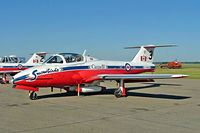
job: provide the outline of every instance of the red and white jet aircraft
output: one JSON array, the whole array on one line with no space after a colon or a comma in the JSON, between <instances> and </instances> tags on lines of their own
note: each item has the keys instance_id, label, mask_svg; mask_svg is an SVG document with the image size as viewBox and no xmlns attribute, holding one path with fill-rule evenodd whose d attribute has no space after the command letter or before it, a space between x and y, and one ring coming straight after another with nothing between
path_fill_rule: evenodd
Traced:
<instances>
[{"instance_id":1,"label":"red and white jet aircraft","mask_svg":"<svg viewBox=\"0 0 200 133\"><path fill-rule=\"evenodd\" d=\"M0 72L1 78L0 78L2 83L6 83L8 80L7 81L7 76L12 76L21 71L26 69L37 65L41 65L42 62L44 62L44 57L45 59L46 53L44 52L37 52L39 53L34 53L30 59L25 63L22 63L15 57L10 56L10 57L3 58L1 62L0 63Z\"/></svg>"},{"instance_id":2,"label":"red and white jet aircraft","mask_svg":"<svg viewBox=\"0 0 200 133\"><path fill-rule=\"evenodd\" d=\"M37 99L36 91L39 91L39 87L51 87L52 90L54 87L64 89L68 91L77 91L79 96L79 93L98 92L102 91L103 87L102 87L97 84L104 80L116 80L119 84L119 88L113 93L117 97L121 97L126 96L126 91L124 83L128 82L147 81L153 79L158 79L181 78L185 77L188 75L177 74L179 75L167 74L139 74L146 72L152 72L155 70L155 66L153 63L153 55L155 47L169 47L173 45L158 46L152 45L136 47L128 47L131 48L141 48L137 54L132 61L116 61L98 60L92 57L85 55L85 51L83 55L71 53L66 53L56 54L50 57L43 65L30 68L19 73L14 76L12 80L15 88L19 89L28 90L30 99L34 100Z\"/></svg>"}]
</instances>

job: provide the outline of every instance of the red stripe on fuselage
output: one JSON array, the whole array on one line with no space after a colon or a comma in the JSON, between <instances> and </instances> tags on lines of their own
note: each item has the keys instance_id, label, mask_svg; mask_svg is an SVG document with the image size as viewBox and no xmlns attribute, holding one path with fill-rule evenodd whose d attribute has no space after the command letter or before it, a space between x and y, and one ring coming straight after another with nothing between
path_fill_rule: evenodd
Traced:
<instances>
[{"instance_id":1,"label":"red stripe on fuselage","mask_svg":"<svg viewBox=\"0 0 200 133\"><path fill-rule=\"evenodd\" d=\"M32 81L25 81L27 80L18 81L16 84L28 86L43 87L47 87L52 86L57 87L61 87L69 85L75 85L84 83L88 83L96 80L100 80L97 76L101 74L137 74L145 72L152 72L155 70L153 69L133 69L129 71L127 71L123 69L91 69L89 70L79 70L67 71L52 73L49 74L39 75L36 80Z\"/></svg>"}]
</instances>

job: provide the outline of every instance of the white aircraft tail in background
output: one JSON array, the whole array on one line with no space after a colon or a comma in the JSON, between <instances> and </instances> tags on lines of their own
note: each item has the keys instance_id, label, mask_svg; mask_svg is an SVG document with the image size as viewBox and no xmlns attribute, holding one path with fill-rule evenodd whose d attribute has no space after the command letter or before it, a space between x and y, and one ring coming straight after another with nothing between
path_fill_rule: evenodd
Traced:
<instances>
[{"instance_id":1,"label":"white aircraft tail in background","mask_svg":"<svg viewBox=\"0 0 200 133\"><path fill-rule=\"evenodd\" d=\"M8 83L8 80L6 80L10 78L6 78L12 76L21 71L26 69L37 65L41 65L44 61L44 59L47 53L45 52L36 52L38 53L34 53L30 59L25 63L18 62L10 63L0 63L0 76L1 74L0 81L2 83Z\"/></svg>"},{"instance_id":2,"label":"white aircraft tail in background","mask_svg":"<svg viewBox=\"0 0 200 133\"><path fill-rule=\"evenodd\" d=\"M44 61L44 59L47 53L45 52L36 52L38 53L34 53L30 59L25 63L28 64L32 64L43 63Z\"/></svg>"}]
</instances>

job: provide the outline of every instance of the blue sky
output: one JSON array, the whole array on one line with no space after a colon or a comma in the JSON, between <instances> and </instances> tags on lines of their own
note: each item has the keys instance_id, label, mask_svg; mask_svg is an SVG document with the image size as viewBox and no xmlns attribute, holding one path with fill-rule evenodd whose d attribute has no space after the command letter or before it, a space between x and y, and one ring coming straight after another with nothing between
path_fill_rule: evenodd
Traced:
<instances>
[{"instance_id":1,"label":"blue sky","mask_svg":"<svg viewBox=\"0 0 200 133\"><path fill-rule=\"evenodd\" d=\"M143 44L167 44L171 43L179 45L175 48L162 48L156 50L155 61L168 61L178 59L182 61L196 61L200 60L199 49L200 51L200 1L198 0L0 0L0 56L12 54L28 57L30 53L41 51L46 51L51 53L62 52L74 52L81 53L86 49L90 55L101 59L122 60L131 60L137 51L138 50L125 50L124 47L129 46L135 46Z\"/></svg>"}]
</instances>

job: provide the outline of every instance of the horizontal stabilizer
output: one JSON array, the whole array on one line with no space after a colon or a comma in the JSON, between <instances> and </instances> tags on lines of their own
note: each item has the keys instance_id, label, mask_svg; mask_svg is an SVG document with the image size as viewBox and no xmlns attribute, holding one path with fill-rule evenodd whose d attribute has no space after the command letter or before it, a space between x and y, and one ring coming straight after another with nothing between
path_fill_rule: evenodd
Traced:
<instances>
[{"instance_id":1,"label":"horizontal stabilizer","mask_svg":"<svg viewBox=\"0 0 200 133\"><path fill-rule=\"evenodd\" d=\"M166 47L176 47L178 45L172 44L167 44L165 45L148 45L140 46L126 47L123 49L132 49L144 47L145 48L153 48Z\"/></svg>"},{"instance_id":2,"label":"horizontal stabilizer","mask_svg":"<svg viewBox=\"0 0 200 133\"><path fill-rule=\"evenodd\" d=\"M155 48L166 47L174 47L177 45L171 44L168 44L164 45L149 45L141 46L127 47L124 49L131 49L140 48L140 49L136 55L132 60L131 62L140 63L153 63L154 57L154 50Z\"/></svg>"},{"instance_id":3,"label":"horizontal stabilizer","mask_svg":"<svg viewBox=\"0 0 200 133\"><path fill-rule=\"evenodd\" d=\"M44 55L49 54L51 53L43 52L38 52L30 54L31 55L37 54L38 55Z\"/></svg>"}]
</instances>

